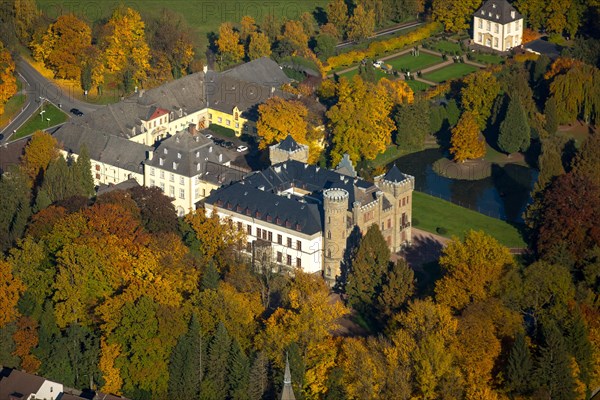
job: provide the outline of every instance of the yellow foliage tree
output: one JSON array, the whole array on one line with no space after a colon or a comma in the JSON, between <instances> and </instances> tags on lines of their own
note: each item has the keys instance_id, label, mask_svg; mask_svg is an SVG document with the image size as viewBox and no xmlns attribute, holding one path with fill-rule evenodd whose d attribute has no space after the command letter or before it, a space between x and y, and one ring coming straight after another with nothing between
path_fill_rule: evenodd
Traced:
<instances>
[{"instance_id":1,"label":"yellow foliage tree","mask_svg":"<svg viewBox=\"0 0 600 400\"><path fill-rule=\"evenodd\" d=\"M21 316L17 322L17 330L13 335L13 339L15 343L15 349L12 354L20 358L21 360L21 366L27 373L35 373L39 368L41 364L40 360L31 352L38 345L39 341L37 332L38 324L34 318L26 316Z\"/></svg>"},{"instance_id":2,"label":"yellow foliage tree","mask_svg":"<svg viewBox=\"0 0 600 400\"><path fill-rule=\"evenodd\" d=\"M244 56L244 46L240 42L240 36L233 28L232 24L228 22L220 24L219 29L218 38L216 42L218 48L221 66L226 66L240 62Z\"/></svg>"},{"instance_id":3,"label":"yellow foliage tree","mask_svg":"<svg viewBox=\"0 0 600 400\"><path fill-rule=\"evenodd\" d=\"M492 284L498 281L504 272L506 267L515 263L508 249L500 244L496 239L481 231L469 231L465 236L464 242L455 237L443 251L439 261L446 273L442 279L436 283L436 297L439 302L460 311L470 303L485 300L490 296Z\"/></svg>"},{"instance_id":4,"label":"yellow foliage tree","mask_svg":"<svg viewBox=\"0 0 600 400\"><path fill-rule=\"evenodd\" d=\"M16 306L20 296L24 291L25 287L23 283L18 277L13 274L12 265L8 262L0 260L0 329L8 323L16 319L19 314L15 307Z\"/></svg>"},{"instance_id":5,"label":"yellow foliage tree","mask_svg":"<svg viewBox=\"0 0 600 400\"><path fill-rule=\"evenodd\" d=\"M485 141L479 137L480 131L474 114L470 112L464 112L461 116L457 124L451 131L451 143L450 152L453 156L456 162L463 162L467 160L479 158L484 156L486 152Z\"/></svg>"},{"instance_id":6,"label":"yellow foliage tree","mask_svg":"<svg viewBox=\"0 0 600 400\"><path fill-rule=\"evenodd\" d=\"M17 91L16 78L14 74L15 69L15 65L9 50L5 48L2 42L0 42L0 115L4 114L4 105Z\"/></svg>"},{"instance_id":7,"label":"yellow foliage tree","mask_svg":"<svg viewBox=\"0 0 600 400\"><path fill-rule=\"evenodd\" d=\"M272 97L258 107L259 113L259 118L257 122L257 135L262 138L259 144L259 148L263 149L272 144L280 141L291 135L298 143L307 143L307 123L308 109L301 102L294 100L286 100L280 97Z\"/></svg>"},{"instance_id":8,"label":"yellow foliage tree","mask_svg":"<svg viewBox=\"0 0 600 400\"><path fill-rule=\"evenodd\" d=\"M308 47L308 41L309 37L305 32L302 23L299 21L294 20L290 20L285 23L283 33L279 40L288 42L295 53L299 53L305 51Z\"/></svg>"},{"instance_id":9,"label":"yellow foliage tree","mask_svg":"<svg viewBox=\"0 0 600 400\"><path fill-rule=\"evenodd\" d=\"M414 93L412 89L407 85L405 81L401 80L395 80L391 81L386 78L379 79L378 85L381 85L386 91L390 99L394 105L405 104L412 104L414 101Z\"/></svg>"},{"instance_id":10,"label":"yellow foliage tree","mask_svg":"<svg viewBox=\"0 0 600 400\"><path fill-rule=\"evenodd\" d=\"M443 23L446 31L451 32L456 32L468 28L470 20L476 10L481 4L483 0L433 0L432 5L432 15L435 20Z\"/></svg>"},{"instance_id":11,"label":"yellow foliage tree","mask_svg":"<svg viewBox=\"0 0 600 400\"><path fill-rule=\"evenodd\" d=\"M336 165L341 159L344 153L348 153L354 164L363 158L371 160L384 151L391 142L391 133L394 128L394 124L390 117L393 104L385 88L381 85L373 85L365 82L356 74L350 82L343 77L339 82L337 88L338 103L329 109L326 115L329 119L329 126L332 133L332 142L333 146L331 154L332 164Z\"/></svg>"},{"instance_id":12,"label":"yellow foliage tree","mask_svg":"<svg viewBox=\"0 0 600 400\"><path fill-rule=\"evenodd\" d=\"M33 182L39 177L40 173L44 173L50 162L58 157L57 140L51 135L42 131L36 131L33 135L25 150L24 154L21 161L22 166L31 179Z\"/></svg>"},{"instance_id":13,"label":"yellow foliage tree","mask_svg":"<svg viewBox=\"0 0 600 400\"><path fill-rule=\"evenodd\" d=\"M75 80L79 79L81 74L81 55L92 43L91 29L88 24L83 21L72 14L67 14L59 17L54 23L49 26L47 32L42 36L40 44L33 40L31 45L34 57L39 61L43 61L46 67L53 70L55 78Z\"/></svg>"},{"instance_id":14,"label":"yellow foliage tree","mask_svg":"<svg viewBox=\"0 0 600 400\"><path fill-rule=\"evenodd\" d=\"M256 22L255 19L250 16L243 16L240 23L241 28L240 31L240 38L242 41L247 42L249 38L252 34L257 32Z\"/></svg>"},{"instance_id":15,"label":"yellow foliage tree","mask_svg":"<svg viewBox=\"0 0 600 400\"><path fill-rule=\"evenodd\" d=\"M251 60L257 59L263 57L267 57L271 55L271 45L268 36L261 32L253 32L250 36L248 47L248 58Z\"/></svg>"},{"instance_id":16,"label":"yellow foliage tree","mask_svg":"<svg viewBox=\"0 0 600 400\"><path fill-rule=\"evenodd\" d=\"M464 111L471 112L474 116L480 129L484 129L491 114L491 109L494 102L500 91L500 84L491 72L484 70L467 76L463 80L464 87L461 90L461 103Z\"/></svg>"},{"instance_id":17,"label":"yellow foliage tree","mask_svg":"<svg viewBox=\"0 0 600 400\"><path fill-rule=\"evenodd\" d=\"M104 52L104 60L109 71L113 72L120 71L129 66L133 68L134 72L133 79L139 82L143 81L146 76L146 72L150 67L150 50L145 37L145 24L140 15L136 10L126 7L118 7L113 13L105 28L107 33L103 38L102 45Z\"/></svg>"},{"instance_id":18,"label":"yellow foliage tree","mask_svg":"<svg viewBox=\"0 0 600 400\"><path fill-rule=\"evenodd\" d=\"M366 11L362 4L358 4L358 6L354 9L353 14L348 21L347 35L349 40L358 41L368 38L373 34L375 23L375 14L373 9Z\"/></svg>"},{"instance_id":19,"label":"yellow foliage tree","mask_svg":"<svg viewBox=\"0 0 600 400\"><path fill-rule=\"evenodd\" d=\"M114 343L108 344L105 338L101 338L101 351L100 355L99 368L102 373L105 384L102 387L102 392L111 393L118 395L120 394L123 383L119 369L115 365L115 361L121 353L120 346Z\"/></svg>"}]
</instances>

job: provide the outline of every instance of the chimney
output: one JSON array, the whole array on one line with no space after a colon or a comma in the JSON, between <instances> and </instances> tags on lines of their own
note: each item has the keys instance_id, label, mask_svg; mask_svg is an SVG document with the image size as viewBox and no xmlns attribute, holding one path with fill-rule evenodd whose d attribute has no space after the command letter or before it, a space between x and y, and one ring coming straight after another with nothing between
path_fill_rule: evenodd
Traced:
<instances>
[{"instance_id":1,"label":"chimney","mask_svg":"<svg viewBox=\"0 0 600 400\"><path fill-rule=\"evenodd\" d=\"M138 95L140 99L143 95L144 95L145 91L146 90L142 89L138 91L140 92L139 93Z\"/></svg>"},{"instance_id":2,"label":"chimney","mask_svg":"<svg viewBox=\"0 0 600 400\"><path fill-rule=\"evenodd\" d=\"M196 135L198 132L197 128L195 124L189 124L188 128L188 132L193 136L197 136Z\"/></svg>"},{"instance_id":3,"label":"chimney","mask_svg":"<svg viewBox=\"0 0 600 400\"><path fill-rule=\"evenodd\" d=\"M269 97L273 97L273 96L275 92L275 87L271 87L271 96Z\"/></svg>"}]
</instances>

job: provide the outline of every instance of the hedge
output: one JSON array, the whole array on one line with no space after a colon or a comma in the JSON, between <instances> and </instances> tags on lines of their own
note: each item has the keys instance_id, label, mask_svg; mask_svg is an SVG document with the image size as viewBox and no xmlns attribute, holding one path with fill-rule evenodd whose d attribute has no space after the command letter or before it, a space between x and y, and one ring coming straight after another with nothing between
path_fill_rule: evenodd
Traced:
<instances>
[{"instance_id":1,"label":"hedge","mask_svg":"<svg viewBox=\"0 0 600 400\"><path fill-rule=\"evenodd\" d=\"M327 64L324 68L325 72L335 69L339 67L348 66L359 63L362 59L369 58L374 59L385 54L408 46L427 38L440 31L442 27L440 23L434 22L425 25L405 35L392 38L382 41L378 41L371 43L367 49L363 51L352 51L331 57L327 60Z\"/></svg>"}]
</instances>

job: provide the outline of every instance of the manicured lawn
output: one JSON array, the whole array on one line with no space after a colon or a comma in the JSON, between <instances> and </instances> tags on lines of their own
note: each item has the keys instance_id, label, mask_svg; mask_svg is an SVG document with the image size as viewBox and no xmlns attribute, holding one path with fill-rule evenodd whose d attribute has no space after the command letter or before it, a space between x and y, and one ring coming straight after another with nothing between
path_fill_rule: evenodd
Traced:
<instances>
[{"instance_id":1,"label":"manicured lawn","mask_svg":"<svg viewBox=\"0 0 600 400\"><path fill-rule=\"evenodd\" d=\"M63 14L71 12L85 19L91 24L110 17L114 9L121 4L137 9L143 17L159 15L163 9L168 8L182 15L197 34L200 50L203 54L208 43L208 33L217 32L220 24L226 20L238 25L243 16L248 15L254 17L259 24L265 15L273 13L280 22L284 19L298 19L303 12L312 12L318 7L326 8L328 0L306 0L293 2L283 1L256 1L222 0L218 1L208 0L199 0L191 1L181 0L166 2L162 0L106 0L91 2L75 2L71 0L38 0L37 3L39 8L47 13L53 19Z\"/></svg>"},{"instance_id":2,"label":"manicured lawn","mask_svg":"<svg viewBox=\"0 0 600 400\"><path fill-rule=\"evenodd\" d=\"M420 91L424 91L430 88L431 86L423 82L414 80L409 80L405 81L410 88L415 92Z\"/></svg>"},{"instance_id":3,"label":"manicured lawn","mask_svg":"<svg viewBox=\"0 0 600 400\"><path fill-rule=\"evenodd\" d=\"M464 233L470 230L482 230L494 237L501 243L506 246L512 248L518 248L527 247L518 229L514 226L504 221L486 216L475 211L461 207L450 202L416 191L413 194L413 222L416 218L418 224L413 225L417 228L430 232L439 234L436 228L444 228L448 233L441 235L448 237L456 236L462 238L464 237Z\"/></svg>"},{"instance_id":4,"label":"manicured lawn","mask_svg":"<svg viewBox=\"0 0 600 400\"><path fill-rule=\"evenodd\" d=\"M457 43L445 40L440 41L432 43L431 46L432 49L438 51L442 53L450 54L454 54L456 52L462 52L461 48L459 43Z\"/></svg>"},{"instance_id":5,"label":"manicured lawn","mask_svg":"<svg viewBox=\"0 0 600 400\"><path fill-rule=\"evenodd\" d=\"M380 69L375 69L375 74L377 81L385 77L391 80L395 79L393 75L387 74ZM339 75L339 77L344 77L350 80L354 75L358 74L358 67L357 69L350 71L347 72Z\"/></svg>"},{"instance_id":6,"label":"manicured lawn","mask_svg":"<svg viewBox=\"0 0 600 400\"><path fill-rule=\"evenodd\" d=\"M64 122L68 119L67 115L52 104L44 103L44 111L43 115L40 115L40 110L33 114L17 131L11 138L12 141L29 135L38 130L42 130L46 129L50 126L55 126Z\"/></svg>"},{"instance_id":7,"label":"manicured lawn","mask_svg":"<svg viewBox=\"0 0 600 400\"><path fill-rule=\"evenodd\" d=\"M236 137L235 132L234 130L214 124L210 124L209 129L213 131L215 133L222 136L230 138L234 138Z\"/></svg>"},{"instance_id":8,"label":"manicured lawn","mask_svg":"<svg viewBox=\"0 0 600 400\"><path fill-rule=\"evenodd\" d=\"M385 61L386 63L391 65L396 70L400 70L407 69L412 72L416 71L421 70L430 66L443 62L442 58L425 52L420 52L418 56L412 56L411 54L407 54L397 58L391 59Z\"/></svg>"},{"instance_id":9,"label":"manicured lawn","mask_svg":"<svg viewBox=\"0 0 600 400\"><path fill-rule=\"evenodd\" d=\"M17 94L10 98L4 106L4 113L0 117L0 127L5 127L3 126L8 125L10 120L19 113L25 101L26 96L22 94Z\"/></svg>"},{"instance_id":10,"label":"manicured lawn","mask_svg":"<svg viewBox=\"0 0 600 400\"><path fill-rule=\"evenodd\" d=\"M473 61L485 64L498 64L502 63L504 59L500 56L493 54L473 54L472 57Z\"/></svg>"},{"instance_id":11,"label":"manicured lawn","mask_svg":"<svg viewBox=\"0 0 600 400\"><path fill-rule=\"evenodd\" d=\"M454 63L438 70L432 72L423 76L424 79L431 81L440 83L449 80L460 78L473 72L478 70L478 68L474 66L462 63Z\"/></svg>"}]
</instances>

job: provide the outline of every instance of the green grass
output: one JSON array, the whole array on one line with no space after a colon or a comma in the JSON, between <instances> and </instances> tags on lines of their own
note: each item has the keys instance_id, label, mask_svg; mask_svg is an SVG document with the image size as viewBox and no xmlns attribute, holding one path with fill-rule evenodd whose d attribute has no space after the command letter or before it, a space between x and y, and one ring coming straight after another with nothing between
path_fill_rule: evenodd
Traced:
<instances>
[{"instance_id":1,"label":"green grass","mask_svg":"<svg viewBox=\"0 0 600 400\"><path fill-rule=\"evenodd\" d=\"M386 63L391 65L395 70L400 70L407 69L412 72L416 71L421 70L430 66L443 62L442 58L425 52L420 52L418 56L413 56L409 54L404 55L397 58L391 59L385 61Z\"/></svg>"},{"instance_id":2,"label":"green grass","mask_svg":"<svg viewBox=\"0 0 600 400\"><path fill-rule=\"evenodd\" d=\"M434 50L438 51L439 52L449 54L453 54L457 52L462 54L462 50L459 43L452 42L447 40L442 40L440 41L431 43L430 47Z\"/></svg>"},{"instance_id":3,"label":"green grass","mask_svg":"<svg viewBox=\"0 0 600 400\"><path fill-rule=\"evenodd\" d=\"M473 72L478 70L478 68L474 66L462 63L455 63L422 76L424 80L425 79L434 82L440 83L449 80L460 78Z\"/></svg>"},{"instance_id":4,"label":"green grass","mask_svg":"<svg viewBox=\"0 0 600 400\"><path fill-rule=\"evenodd\" d=\"M234 138L236 137L235 132L234 130L214 124L210 124L209 129L213 131L214 133L230 138Z\"/></svg>"},{"instance_id":5,"label":"green grass","mask_svg":"<svg viewBox=\"0 0 600 400\"><path fill-rule=\"evenodd\" d=\"M26 99L26 96L22 94L18 94L11 97L4 106L4 113L0 117L0 127L4 127L4 126L9 124L13 117L17 115L20 111Z\"/></svg>"},{"instance_id":6,"label":"green grass","mask_svg":"<svg viewBox=\"0 0 600 400\"><path fill-rule=\"evenodd\" d=\"M504 61L503 57L493 54L472 54L472 59L473 61L485 64L500 64Z\"/></svg>"},{"instance_id":7,"label":"green grass","mask_svg":"<svg viewBox=\"0 0 600 400\"><path fill-rule=\"evenodd\" d=\"M377 82L378 81L382 78L387 78L391 80L395 79L394 76L395 75L387 74L380 69L375 69L375 74ZM349 81L354 75L358 74L358 68L355 69L338 75L340 78L343 77L347 78Z\"/></svg>"},{"instance_id":8,"label":"green grass","mask_svg":"<svg viewBox=\"0 0 600 400\"><path fill-rule=\"evenodd\" d=\"M424 91L432 87L428 84L420 81L412 80L408 80L406 81L405 81L409 87L414 91L412 92Z\"/></svg>"},{"instance_id":9,"label":"green grass","mask_svg":"<svg viewBox=\"0 0 600 400\"><path fill-rule=\"evenodd\" d=\"M43 120L40 114L41 110L39 110L30 117L17 131L11 138L12 141L29 135L38 130L42 130L46 129L50 126L55 126L64 122L68 119L68 116L52 104L45 103L44 106ZM49 117L50 121L46 121Z\"/></svg>"},{"instance_id":10,"label":"green grass","mask_svg":"<svg viewBox=\"0 0 600 400\"><path fill-rule=\"evenodd\" d=\"M518 229L514 226L504 221L490 217L469 209L464 208L447 201L416 191L413 194L413 220L418 220L418 225L414 225L415 228L438 234L436 230L439 227L446 229L447 233L442 236L449 237L456 236L462 239L464 237L464 233L470 230L482 230L494 237L501 243L506 246L512 248L518 248L527 247Z\"/></svg>"},{"instance_id":11,"label":"green grass","mask_svg":"<svg viewBox=\"0 0 600 400\"><path fill-rule=\"evenodd\" d=\"M145 20L148 16L158 16L163 9L168 8L182 15L196 33L201 55L208 45L208 33L217 32L220 24L228 20L237 25L243 16L248 15L256 19L259 24L265 15L274 14L280 22L284 19L298 19L303 12L312 12L318 7L326 8L328 0L306 0L295 2L282 1L274 2L246 2L238 0L200 0L190 1L182 0L166 2L162 0L105 0L93 2L74 2L70 0L37 0L38 7L52 18L71 12L83 18L92 24L110 17L114 9L121 4L137 9Z\"/></svg>"}]
</instances>

